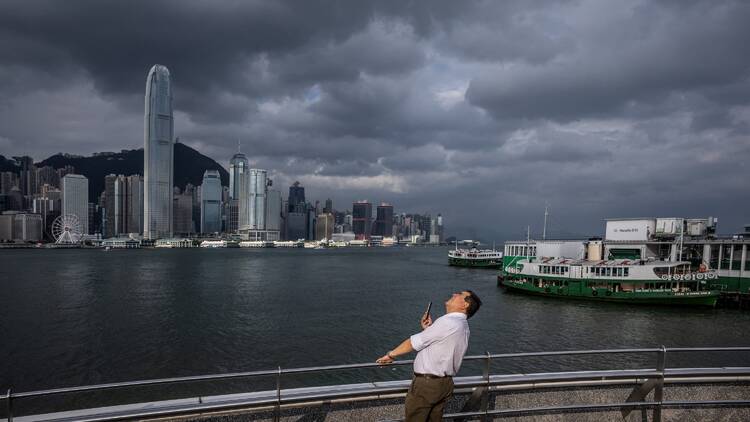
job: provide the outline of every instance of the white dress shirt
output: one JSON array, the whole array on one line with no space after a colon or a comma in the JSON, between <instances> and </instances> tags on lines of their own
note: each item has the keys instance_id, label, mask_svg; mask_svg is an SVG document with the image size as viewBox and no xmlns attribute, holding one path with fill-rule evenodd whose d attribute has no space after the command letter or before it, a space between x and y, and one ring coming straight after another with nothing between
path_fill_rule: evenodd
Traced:
<instances>
[{"instance_id":1,"label":"white dress shirt","mask_svg":"<svg viewBox=\"0 0 750 422\"><path fill-rule=\"evenodd\" d=\"M421 332L410 337L412 346L418 353L414 362L414 372L421 374L430 374L438 376L453 376L457 374L468 346L470 332L466 314L459 312L451 312L434 321L432 325Z\"/></svg>"}]
</instances>

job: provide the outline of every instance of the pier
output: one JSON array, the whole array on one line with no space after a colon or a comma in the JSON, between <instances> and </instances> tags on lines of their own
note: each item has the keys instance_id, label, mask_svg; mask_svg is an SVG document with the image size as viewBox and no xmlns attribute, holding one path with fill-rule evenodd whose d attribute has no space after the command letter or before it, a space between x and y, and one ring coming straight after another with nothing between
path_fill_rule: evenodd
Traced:
<instances>
[{"instance_id":1,"label":"pier","mask_svg":"<svg viewBox=\"0 0 750 422\"><path fill-rule=\"evenodd\" d=\"M667 364L681 356L719 354L732 357L733 362L743 363L740 357L750 352L750 347L698 348L642 348L490 354L467 356L464 363L481 368L481 374L455 377L456 391L446 409L444 420L586 420L651 421L750 420L750 366L680 367ZM380 365L373 363L296 368L148 380L23 392L8 391L0 400L1 422L63 421L170 420L201 421L400 421L403 416L403 401L410 379L304 387L284 387L290 377L354 370L382 371L394 367L408 368L414 361L402 360L390 365ZM176 397L167 393L171 387L198 383L213 384L229 380L244 382L257 377L269 377L275 380L276 389L234 393ZM544 359L557 362L566 358L575 358L580 367L574 370L526 373L496 373L497 365L510 361ZM147 390L150 401L112 404L108 394L127 389ZM625 356L633 357L647 367L634 368L617 365L626 361ZM82 394L97 397L104 405L87 402L87 406L80 407ZM590 363L597 361L612 362L612 369L598 369ZM56 402L55 409L42 409L45 402ZM36 408L26 404L32 401L39 403Z\"/></svg>"}]
</instances>

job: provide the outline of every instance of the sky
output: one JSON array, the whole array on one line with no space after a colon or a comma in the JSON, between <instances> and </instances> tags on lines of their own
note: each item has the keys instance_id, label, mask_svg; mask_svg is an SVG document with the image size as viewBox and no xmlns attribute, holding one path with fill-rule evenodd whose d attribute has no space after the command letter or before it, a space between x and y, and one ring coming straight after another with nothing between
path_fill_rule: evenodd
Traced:
<instances>
[{"instance_id":1,"label":"sky","mask_svg":"<svg viewBox=\"0 0 750 422\"><path fill-rule=\"evenodd\" d=\"M448 235L489 240L525 238L527 225L536 236L542 232L545 205L550 209L548 232L552 238L602 235L605 217L719 217L719 233L738 232L750 217L750 2L712 0L438 1L51 1L5 0L0 3L0 155L30 155L39 161L57 152L81 154L143 147L144 86L149 68L156 63L167 66L172 76L175 114L175 137L226 166L239 144L253 166L269 170L275 185L284 191L297 179L305 186L308 200L332 198L336 209L349 209L356 199L393 203L397 212L442 213Z\"/></svg>"}]
</instances>

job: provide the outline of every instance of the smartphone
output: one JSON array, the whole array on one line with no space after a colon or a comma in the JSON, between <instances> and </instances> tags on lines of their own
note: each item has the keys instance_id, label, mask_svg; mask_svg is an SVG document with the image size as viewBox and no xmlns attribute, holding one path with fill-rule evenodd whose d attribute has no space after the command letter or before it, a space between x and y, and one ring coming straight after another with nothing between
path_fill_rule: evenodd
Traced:
<instances>
[{"instance_id":1,"label":"smartphone","mask_svg":"<svg viewBox=\"0 0 750 422\"><path fill-rule=\"evenodd\" d=\"M431 300L428 304L427 308L425 312L425 316L429 316L430 315L431 305L432 307L432 302Z\"/></svg>"}]
</instances>

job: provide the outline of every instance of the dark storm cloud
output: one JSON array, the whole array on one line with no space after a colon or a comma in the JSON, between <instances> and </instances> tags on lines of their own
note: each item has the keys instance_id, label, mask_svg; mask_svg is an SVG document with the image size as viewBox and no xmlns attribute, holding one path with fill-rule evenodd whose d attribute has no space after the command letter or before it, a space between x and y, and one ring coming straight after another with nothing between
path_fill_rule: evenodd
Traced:
<instances>
[{"instance_id":1,"label":"dark storm cloud","mask_svg":"<svg viewBox=\"0 0 750 422\"><path fill-rule=\"evenodd\" d=\"M614 18L619 26L615 28L581 28L575 52L544 66L521 65L504 68L490 68L477 75L467 92L467 99L500 117L546 118L567 120L590 116L608 115L633 102L660 102L668 93L720 88L746 80L750 66L750 55L740 53L750 37L750 4L745 2L706 2L693 4L643 5ZM613 31L617 38L611 39ZM603 35L604 39L594 36Z\"/></svg>"},{"instance_id":2,"label":"dark storm cloud","mask_svg":"<svg viewBox=\"0 0 750 422\"><path fill-rule=\"evenodd\" d=\"M353 198L392 201L399 211L442 212L449 228L468 233L492 232L510 236L541 224L535 216L549 201L560 229L568 225L567 233L598 234L604 217L636 215L720 215L728 228L742 223L750 201L745 182L750 176L750 60L745 45L750 36L750 4L743 1L425 1L279 1L126 1L5 1L0 4L0 155L29 154L40 160L57 151L84 153L142 146L143 92L147 70L155 63L167 65L173 77L176 136L223 163L236 151L238 139L255 166L269 168L278 190L299 179L313 198L333 197L343 210ZM499 222L497 227L477 227L480 221Z\"/></svg>"}]
</instances>

